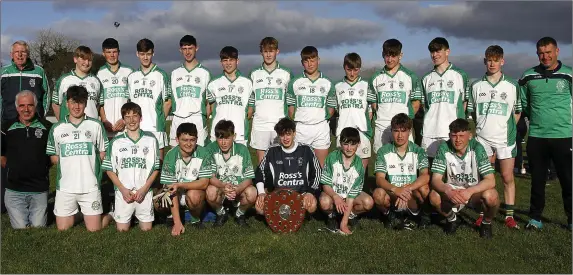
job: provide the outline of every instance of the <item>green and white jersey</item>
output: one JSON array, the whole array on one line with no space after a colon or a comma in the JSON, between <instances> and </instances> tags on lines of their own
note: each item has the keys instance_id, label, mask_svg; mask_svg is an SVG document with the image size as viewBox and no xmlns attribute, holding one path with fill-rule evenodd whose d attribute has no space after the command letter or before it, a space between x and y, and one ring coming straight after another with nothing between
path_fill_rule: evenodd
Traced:
<instances>
[{"instance_id":1,"label":"green and white jersey","mask_svg":"<svg viewBox=\"0 0 573 275\"><path fill-rule=\"evenodd\" d=\"M82 86L86 88L88 92L88 99L85 110L85 114L89 117L96 119L99 119L99 106L104 105L103 96L103 89L100 81L95 75L89 74L83 78L78 76L73 68L70 72L63 75L57 80L54 92L52 96L52 102L55 104L60 106L60 121L62 121L69 113L66 102L67 102L66 92L69 87L74 86Z\"/></svg>"},{"instance_id":2,"label":"green and white jersey","mask_svg":"<svg viewBox=\"0 0 573 275\"><path fill-rule=\"evenodd\" d=\"M422 85L421 85L423 97L422 99L425 107L425 113L422 134L424 137L435 138L447 138L449 135L449 124L457 118L465 118L464 101L468 100L468 92L469 86L467 74L463 71L452 64L450 64L446 70L442 74L438 73L435 69L425 75L422 79Z\"/></svg>"},{"instance_id":3,"label":"green and white jersey","mask_svg":"<svg viewBox=\"0 0 573 275\"><path fill-rule=\"evenodd\" d=\"M476 130L476 134L481 138L493 144L505 146L512 146L516 140L516 122L514 117L514 113L520 113L522 108L519 96L519 89L516 81L504 75L503 74L499 81L495 84L490 83L485 75L483 78L472 83L469 90L468 112L475 112Z\"/></svg>"},{"instance_id":4,"label":"green and white jersey","mask_svg":"<svg viewBox=\"0 0 573 275\"><path fill-rule=\"evenodd\" d=\"M211 125L211 137L214 137L214 132L215 126L221 119L230 120L234 123L236 136L238 140L248 140L250 126L247 117L247 111L249 99L253 91L253 86L251 80L241 75L240 71L236 71L236 77L234 81L230 81L228 77L224 73L211 81L208 86L207 91L207 100L211 103L215 103L213 114L213 119Z\"/></svg>"},{"instance_id":5,"label":"green and white jersey","mask_svg":"<svg viewBox=\"0 0 573 275\"><path fill-rule=\"evenodd\" d=\"M240 184L247 179L254 179L255 176L250 155L248 148L244 145L236 143L232 145L229 159L226 160L222 152L219 147L217 142L211 142L207 147L207 148L213 157L213 166L212 170L216 174L218 179L225 183L230 183L234 185Z\"/></svg>"},{"instance_id":6,"label":"green and white jersey","mask_svg":"<svg viewBox=\"0 0 573 275\"><path fill-rule=\"evenodd\" d=\"M413 183L417 178L421 170L429 168L427 155L424 149L409 140L404 156L400 156L397 151L394 143L390 143L386 144L378 150L375 168L375 173L386 173L386 179L391 184L398 187Z\"/></svg>"},{"instance_id":7,"label":"green and white jersey","mask_svg":"<svg viewBox=\"0 0 573 275\"><path fill-rule=\"evenodd\" d=\"M156 170L160 170L159 157L159 150L158 141L152 133L140 130L139 133L140 136L138 140L132 140L125 132L114 138L111 142L102 166L103 170L114 172L118 177L122 185L128 189L133 190L137 190L144 186L149 177Z\"/></svg>"},{"instance_id":8,"label":"green and white jersey","mask_svg":"<svg viewBox=\"0 0 573 275\"><path fill-rule=\"evenodd\" d=\"M343 129L347 127L356 128L362 132L368 137L372 137L372 128L371 121L369 118L369 112L371 111L370 104L375 103L376 99L376 95L369 88L368 82L359 77L355 83L351 84L346 81L346 78L334 85L335 89L335 94L337 102L337 107L339 115L336 136L338 137Z\"/></svg>"},{"instance_id":9,"label":"green and white jersey","mask_svg":"<svg viewBox=\"0 0 573 275\"><path fill-rule=\"evenodd\" d=\"M155 64L153 64L152 67L148 73L144 73L140 68L129 75L128 80L129 101L136 103L141 107L142 111L141 129L145 131L158 132L165 132L165 116L163 108L164 102L168 100L171 94L171 87L170 80L166 73Z\"/></svg>"},{"instance_id":10,"label":"green and white jersey","mask_svg":"<svg viewBox=\"0 0 573 275\"><path fill-rule=\"evenodd\" d=\"M108 121L113 125L122 118L121 113L121 107L128 101L129 95L127 87L128 83L128 76L133 72L132 68L121 63L119 63L119 67L116 72L112 72L109 65L107 63L99 69L97 76L103 87L103 101L105 114Z\"/></svg>"},{"instance_id":11,"label":"green and white jersey","mask_svg":"<svg viewBox=\"0 0 573 275\"><path fill-rule=\"evenodd\" d=\"M275 70L268 71L262 66L250 72L250 79L252 80L254 92L249 101L249 105L255 108L253 120L253 130L260 131L274 131L275 124L282 118L288 116L288 111L286 103L286 94L289 83L292 77L290 70L281 65L277 62Z\"/></svg>"},{"instance_id":12,"label":"green and white jersey","mask_svg":"<svg viewBox=\"0 0 573 275\"><path fill-rule=\"evenodd\" d=\"M334 92L334 84L320 72L320 76L315 80L313 81L308 78L304 72L302 74L291 80L287 93L287 106L295 106L296 110L294 117L294 121L303 123L304 124L317 124L326 121L329 117L328 107L332 108L336 108L336 100Z\"/></svg>"},{"instance_id":13,"label":"green and white jersey","mask_svg":"<svg viewBox=\"0 0 573 275\"><path fill-rule=\"evenodd\" d=\"M488 174L494 173L494 171L484 148L476 139L471 139L466 150L466 151L462 157L457 156L455 148L451 144L451 140L441 143L436 156L432 164L431 172L444 175L443 180L446 183L463 188L468 188L477 185L482 177Z\"/></svg>"},{"instance_id":14,"label":"green and white jersey","mask_svg":"<svg viewBox=\"0 0 573 275\"><path fill-rule=\"evenodd\" d=\"M212 168L212 157L206 148L196 145L196 148L189 161L185 161L181 155L180 147L176 146L169 151L164 157L160 180L160 184L168 184L192 182L198 179L207 178L211 178L213 173Z\"/></svg>"},{"instance_id":15,"label":"green and white jersey","mask_svg":"<svg viewBox=\"0 0 573 275\"><path fill-rule=\"evenodd\" d=\"M338 149L328 154L326 159L324 168L321 175L320 182L322 184L331 186L336 193L344 199L347 198L356 198L362 190L364 182L364 169L361 158L355 156L349 168L347 170L344 166L343 155L340 149Z\"/></svg>"},{"instance_id":16,"label":"green and white jersey","mask_svg":"<svg viewBox=\"0 0 573 275\"><path fill-rule=\"evenodd\" d=\"M107 135L101 121L86 116L77 126L69 121L69 117L67 116L51 128L48 139L46 154L52 156L52 155L59 156L59 160L57 166L57 178L56 189L64 192L78 194L91 192L99 189L102 174L101 167L100 152L105 152L108 148L108 144Z\"/></svg>"},{"instance_id":17,"label":"green and white jersey","mask_svg":"<svg viewBox=\"0 0 573 275\"><path fill-rule=\"evenodd\" d=\"M408 114L410 118L414 119L414 110L411 102L417 100L422 101L422 94L419 80L415 73L400 64L397 72L393 76L384 68L374 74L370 81L370 89L375 92L377 107L375 123L377 127L381 127L385 128L390 126L391 119L396 115L400 113Z\"/></svg>"},{"instance_id":18,"label":"green and white jersey","mask_svg":"<svg viewBox=\"0 0 573 275\"><path fill-rule=\"evenodd\" d=\"M171 95L172 103L171 111L174 116L185 118L192 116L203 116L203 124L206 125L206 105L207 107L206 92L207 86L211 80L211 75L209 71L199 63L193 69L189 70L183 65L172 71L171 76L172 93Z\"/></svg>"}]
</instances>

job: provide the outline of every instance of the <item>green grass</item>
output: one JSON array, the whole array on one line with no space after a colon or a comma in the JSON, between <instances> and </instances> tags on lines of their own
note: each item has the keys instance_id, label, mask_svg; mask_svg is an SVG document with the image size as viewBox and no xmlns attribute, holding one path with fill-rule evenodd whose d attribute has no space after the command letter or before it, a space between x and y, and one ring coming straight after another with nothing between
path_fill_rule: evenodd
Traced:
<instances>
[{"instance_id":1,"label":"green grass","mask_svg":"<svg viewBox=\"0 0 573 275\"><path fill-rule=\"evenodd\" d=\"M2 242L1 247L2 256L0 263L2 273L572 273L572 256L571 233L562 227L566 222L563 210L559 184L553 181L547 188L544 228L542 232L514 231L504 228L501 213L494 220L494 239L482 240L477 231L468 226L461 227L455 236L446 236L438 224L429 229L409 232L399 232L383 229L379 220L365 218L361 220L361 226L351 236L343 236L317 231L324 226L324 221L314 219L304 224L298 233L287 235L278 235L271 232L262 221L249 217L250 229L240 229L231 220L221 228L198 231L188 227L185 234L179 237L171 237L169 228L163 224L156 225L151 232L142 232L136 227L125 233L118 233L113 225L95 233L88 233L82 224L64 232L58 232L53 223L46 229L33 229L18 231L11 229L7 215L1 215ZM517 190L516 216L522 229L527 221L530 182L529 178L516 178ZM472 223L477 214L470 210L463 210L466 219ZM502 195L502 183L497 176L497 187ZM253 152L253 162L257 158ZM371 174L373 165L369 165Z\"/></svg>"}]
</instances>

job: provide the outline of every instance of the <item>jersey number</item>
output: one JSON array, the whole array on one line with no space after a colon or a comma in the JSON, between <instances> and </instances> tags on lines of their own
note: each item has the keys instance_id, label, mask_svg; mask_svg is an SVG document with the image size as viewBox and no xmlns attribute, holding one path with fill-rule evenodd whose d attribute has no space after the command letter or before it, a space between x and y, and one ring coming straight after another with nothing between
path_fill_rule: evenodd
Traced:
<instances>
[{"instance_id":1,"label":"jersey number","mask_svg":"<svg viewBox=\"0 0 573 275\"><path fill-rule=\"evenodd\" d=\"M118 79L117 78L113 78L112 80L112 84L118 84Z\"/></svg>"},{"instance_id":2,"label":"jersey number","mask_svg":"<svg viewBox=\"0 0 573 275\"><path fill-rule=\"evenodd\" d=\"M74 139L79 139L79 133L74 133Z\"/></svg>"}]
</instances>

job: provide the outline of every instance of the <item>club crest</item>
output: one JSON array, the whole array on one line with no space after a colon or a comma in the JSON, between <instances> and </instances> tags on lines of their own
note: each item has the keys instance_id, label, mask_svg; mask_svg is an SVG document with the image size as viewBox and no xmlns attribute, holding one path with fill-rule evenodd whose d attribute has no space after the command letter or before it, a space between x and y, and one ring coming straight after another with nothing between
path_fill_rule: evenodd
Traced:
<instances>
[{"instance_id":1,"label":"club crest","mask_svg":"<svg viewBox=\"0 0 573 275\"><path fill-rule=\"evenodd\" d=\"M37 138L41 138L43 134L42 130L40 129L36 129L35 131L35 135Z\"/></svg>"}]
</instances>

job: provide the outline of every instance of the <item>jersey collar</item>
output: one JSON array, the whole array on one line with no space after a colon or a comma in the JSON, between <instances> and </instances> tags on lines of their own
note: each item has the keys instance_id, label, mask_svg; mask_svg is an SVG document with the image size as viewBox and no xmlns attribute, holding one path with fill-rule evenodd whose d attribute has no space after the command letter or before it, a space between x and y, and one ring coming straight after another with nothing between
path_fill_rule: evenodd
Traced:
<instances>
[{"instance_id":1,"label":"jersey collar","mask_svg":"<svg viewBox=\"0 0 573 275\"><path fill-rule=\"evenodd\" d=\"M347 80L346 76L343 77L343 82L349 85L351 86L349 87L352 87L362 80L362 77L360 76L358 76L357 80L353 83L349 83Z\"/></svg>"},{"instance_id":2,"label":"jersey collar","mask_svg":"<svg viewBox=\"0 0 573 275\"><path fill-rule=\"evenodd\" d=\"M487 78L487 73L482 77L482 81L485 81L494 88L505 79L505 74L502 73L502 75L497 83L494 84L490 82Z\"/></svg>"},{"instance_id":3,"label":"jersey collar","mask_svg":"<svg viewBox=\"0 0 573 275\"><path fill-rule=\"evenodd\" d=\"M349 169L346 169L344 166L344 158L343 154L342 149L337 149L337 158L340 162L344 171L347 171L354 166L358 165L358 163L359 161L361 165L362 163L360 156L359 158L355 153L354 158Z\"/></svg>"},{"instance_id":4,"label":"jersey collar","mask_svg":"<svg viewBox=\"0 0 573 275\"><path fill-rule=\"evenodd\" d=\"M264 66L264 61L261 65L260 69L268 73L269 74L270 74L276 70L281 68L281 66L279 62L280 61L275 61L276 63L276 65L274 69L270 71L267 70Z\"/></svg>"},{"instance_id":5,"label":"jersey collar","mask_svg":"<svg viewBox=\"0 0 573 275\"><path fill-rule=\"evenodd\" d=\"M182 63L180 67L184 69L188 72L192 72L194 70L198 68L202 68L202 65L199 61L196 66L193 69L189 70L185 67L185 63Z\"/></svg>"},{"instance_id":6,"label":"jersey collar","mask_svg":"<svg viewBox=\"0 0 573 275\"><path fill-rule=\"evenodd\" d=\"M440 77L442 76L449 70L453 67L453 63L450 62L450 63L444 72L440 74L436 69L437 66L434 66L432 71L439 75Z\"/></svg>"},{"instance_id":7,"label":"jersey collar","mask_svg":"<svg viewBox=\"0 0 573 275\"><path fill-rule=\"evenodd\" d=\"M119 61L118 62L118 70L115 72L113 72L110 65L109 65L106 61L104 65L107 70L111 72L111 73L115 75L122 67L126 67Z\"/></svg>"},{"instance_id":8,"label":"jersey collar","mask_svg":"<svg viewBox=\"0 0 573 275\"><path fill-rule=\"evenodd\" d=\"M70 114L69 116L69 114L65 116L64 121L67 123L71 124L77 128L80 125L89 118L87 116L85 113L84 115L81 121L79 121L81 122L77 124L71 123L71 121L69 119Z\"/></svg>"},{"instance_id":9,"label":"jersey collar","mask_svg":"<svg viewBox=\"0 0 573 275\"><path fill-rule=\"evenodd\" d=\"M157 66L157 64L153 64L150 70L146 73L143 72L141 65L140 65L138 70L142 72L141 73L145 76L156 70Z\"/></svg>"},{"instance_id":10,"label":"jersey collar","mask_svg":"<svg viewBox=\"0 0 573 275\"><path fill-rule=\"evenodd\" d=\"M81 80L85 79L91 76L92 75L90 71L88 74L87 73L85 77L81 77L76 74L75 69L74 67L72 70L71 68L71 74L76 77L80 79Z\"/></svg>"},{"instance_id":11,"label":"jersey collar","mask_svg":"<svg viewBox=\"0 0 573 275\"><path fill-rule=\"evenodd\" d=\"M236 147L235 149L236 143L234 140L233 143L230 149L230 156L234 156L235 155ZM219 153L222 155L223 153L219 146L217 144L218 152Z\"/></svg>"},{"instance_id":12,"label":"jersey collar","mask_svg":"<svg viewBox=\"0 0 573 275\"><path fill-rule=\"evenodd\" d=\"M288 153L289 153L289 154L294 152L297 148L298 146L298 142L294 142L294 144L292 148L288 149L285 149L281 144L281 150L282 148L283 152Z\"/></svg>"}]
</instances>

